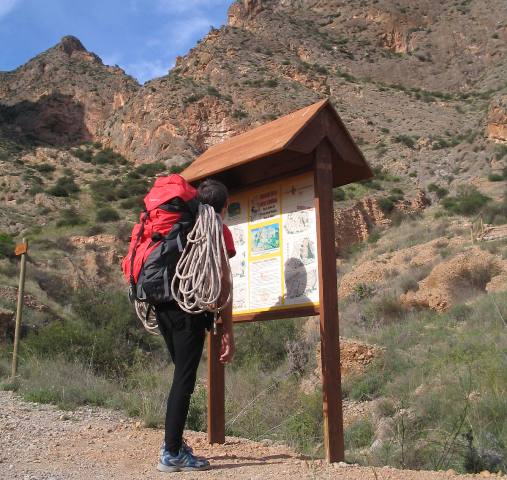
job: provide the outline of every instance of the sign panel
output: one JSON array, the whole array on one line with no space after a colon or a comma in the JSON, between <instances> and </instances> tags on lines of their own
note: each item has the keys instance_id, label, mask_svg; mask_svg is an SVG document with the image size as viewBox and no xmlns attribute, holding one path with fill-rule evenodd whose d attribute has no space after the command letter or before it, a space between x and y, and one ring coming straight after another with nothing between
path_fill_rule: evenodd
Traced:
<instances>
[{"instance_id":1,"label":"sign panel","mask_svg":"<svg viewBox=\"0 0 507 480\"><path fill-rule=\"evenodd\" d=\"M19 243L21 244L16 244L15 249L15 255L18 256L27 253L28 249L28 244L26 243Z\"/></svg>"},{"instance_id":2,"label":"sign panel","mask_svg":"<svg viewBox=\"0 0 507 480\"><path fill-rule=\"evenodd\" d=\"M231 267L233 278L233 314L253 313L314 305L318 305L319 299L316 221L315 215L313 174L309 173L260 187L253 190L231 196L226 222L232 232L237 253L231 261Z\"/></svg>"}]
</instances>

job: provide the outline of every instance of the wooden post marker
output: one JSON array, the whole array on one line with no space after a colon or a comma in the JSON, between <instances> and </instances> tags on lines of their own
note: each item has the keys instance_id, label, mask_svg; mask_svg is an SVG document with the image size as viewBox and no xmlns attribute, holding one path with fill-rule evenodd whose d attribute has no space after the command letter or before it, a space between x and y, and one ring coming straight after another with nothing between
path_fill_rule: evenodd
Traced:
<instances>
[{"instance_id":1,"label":"wooden post marker","mask_svg":"<svg viewBox=\"0 0 507 480\"><path fill-rule=\"evenodd\" d=\"M340 363L338 311L336 264L334 223L332 187L332 152L327 142L323 142L317 148L315 154L315 193L317 228L319 269L320 294L320 329L323 402L324 442L326 458L329 462L338 462L344 460L343 415L342 410Z\"/></svg>"},{"instance_id":2,"label":"wooden post marker","mask_svg":"<svg viewBox=\"0 0 507 480\"><path fill-rule=\"evenodd\" d=\"M15 253L17 256L21 256L20 275L18 292L15 327L15 333L13 349L12 368L11 376L13 380L16 377L18 364L18 354L20 334L20 330L22 319L22 314L24 295L25 276L26 268L26 257L28 250L28 245L27 240L23 237L22 243L17 245L16 244Z\"/></svg>"},{"instance_id":3,"label":"wooden post marker","mask_svg":"<svg viewBox=\"0 0 507 480\"><path fill-rule=\"evenodd\" d=\"M323 100L211 147L182 172L183 177L195 184L210 177L222 182L228 187L230 193L228 213L226 221L234 237L237 254L231 261L233 280L233 319L236 323L320 315L320 323L323 390L323 428L326 459L330 462L344 461L343 422L339 349L339 330L333 200L333 188L372 177L372 171L329 100ZM224 368L219 362L221 324L217 335L208 337L208 439L210 443L223 443L225 439L225 393Z\"/></svg>"},{"instance_id":4,"label":"wooden post marker","mask_svg":"<svg viewBox=\"0 0 507 480\"><path fill-rule=\"evenodd\" d=\"M225 442L225 394L224 371L224 366L219 360L220 351L223 328L222 324L218 322L216 335L211 332L208 336L208 395L207 402L208 440L210 444L217 443L221 444Z\"/></svg>"}]
</instances>

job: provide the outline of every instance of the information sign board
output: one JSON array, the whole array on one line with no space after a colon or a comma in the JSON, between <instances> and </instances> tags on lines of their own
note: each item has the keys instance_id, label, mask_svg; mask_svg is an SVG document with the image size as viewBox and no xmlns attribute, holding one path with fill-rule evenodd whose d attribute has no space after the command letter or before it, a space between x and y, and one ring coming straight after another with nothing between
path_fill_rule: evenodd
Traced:
<instances>
[{"instance_id":1,"label":"information sign board","mask_svg":"<svg viewBox=\"0 0 507 480\"><path fill-rule=\"evenodd\" d=\"M231 261L231 268L233 276L233 314L253 313L314 305L318 305L319 297L316 217L314 202L314 181L312 172L277 182L231 196L227 216L225 220L233 235L237 253Z\"/></svg>"}]
</instances>

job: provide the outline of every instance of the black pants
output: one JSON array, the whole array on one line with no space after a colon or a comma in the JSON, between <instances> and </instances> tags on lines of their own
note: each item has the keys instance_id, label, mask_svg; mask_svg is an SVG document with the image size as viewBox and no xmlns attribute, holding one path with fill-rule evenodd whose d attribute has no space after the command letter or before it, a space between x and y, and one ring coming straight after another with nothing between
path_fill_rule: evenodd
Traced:
<instances>
[{"instance_id":1,"label":"black pants","mask_svg":"<svg viewBox=\"0 0 507 480\"><path fill-rule=\"evenodd\" d=\"M191 315L183 311L173 303L156 307L156 315L160 331L165 341L175 367L172 384L168 398L165 425L165 437L166 449L173 453L179 452L182 442L182 437L189 409L190 399L195 387L197 371L203 349L206 329L210 326L209 314Z\"/></svg>"}]
</instances>

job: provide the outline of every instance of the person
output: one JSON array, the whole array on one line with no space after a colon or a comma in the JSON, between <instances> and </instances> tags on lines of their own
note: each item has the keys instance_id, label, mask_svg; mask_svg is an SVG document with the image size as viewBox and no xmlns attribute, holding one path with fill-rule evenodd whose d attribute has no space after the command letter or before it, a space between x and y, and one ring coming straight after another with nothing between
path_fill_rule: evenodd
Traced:
<instances>
[{"instance_id":1,"label":"person","mask_svg":"<svg viewBox=\"0 0 507 480\"><path fill-rule=\"evenodd\" d=\"M191 396L194 390L197 371L203 349L206 332L210 330L213 322L213 314L207 312L195 315L189 314L181 309L175 302L156 307L155 312L159 328L164 339L175 367L172 384L168 398L165 425L165 436L157 469L164 472L208 470L210 465L208 460L195 456L192 449L183 439L183 432L188 413ZM222 258L223 265L221 303L231 294L231 302L219 313L223 324L221 343L220 361L225 364L231 362L235 352L232 318L232 291L227 260ZM202 203L209 204L224 219L228 203L228 192L226 186L215 180L207 179L198 187L199 199ZM231 232L224 223L223 232L228 257L233 257L236 253Z\"/></svg>"}]
</instances>

